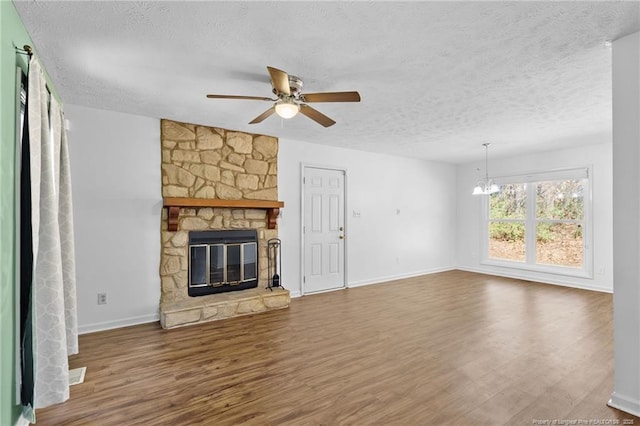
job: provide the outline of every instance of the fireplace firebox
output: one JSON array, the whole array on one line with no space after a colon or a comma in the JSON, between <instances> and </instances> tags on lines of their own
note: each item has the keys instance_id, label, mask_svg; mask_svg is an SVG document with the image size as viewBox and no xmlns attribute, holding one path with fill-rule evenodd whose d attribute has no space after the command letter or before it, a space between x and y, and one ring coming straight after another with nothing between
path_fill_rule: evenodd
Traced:
<instances>
[{"instance_id":1,"label":"fireplace firebox","mask_svg":"<svg viewBox=\"0 0 640 426\"><path fill-rule=\"evenodd\" d=\"M189 236L189 271L188 292L189 296L201 296L209 294L243 290L258 287L258 243L256 230L222 230L220 231L190 231Z\"/></svg>"}]
</instances>

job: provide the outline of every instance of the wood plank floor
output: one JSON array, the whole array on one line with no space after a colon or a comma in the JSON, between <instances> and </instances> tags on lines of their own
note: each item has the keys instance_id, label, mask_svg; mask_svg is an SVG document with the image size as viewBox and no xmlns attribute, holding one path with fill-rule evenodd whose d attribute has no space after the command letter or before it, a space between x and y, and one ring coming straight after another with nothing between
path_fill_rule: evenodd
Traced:
<instances>
[{"instance_id":1,"label":"wood plank floor","mask_svg":"<svg viewBox=\"0 0 640 426\"><path fill-rule=\"evenodd\" d=\"M640 425L640 419L606 406L613 387L612 295L458 271L454 271L294 299L288 309L165 331L157 324L148 324L80 336L80 354L71 358L71 368L88 366L84 384L72 386L70 401L37 412L37 425L326 425L531 424L536 420L626 420Z\"/></svg>"}]
</instances>

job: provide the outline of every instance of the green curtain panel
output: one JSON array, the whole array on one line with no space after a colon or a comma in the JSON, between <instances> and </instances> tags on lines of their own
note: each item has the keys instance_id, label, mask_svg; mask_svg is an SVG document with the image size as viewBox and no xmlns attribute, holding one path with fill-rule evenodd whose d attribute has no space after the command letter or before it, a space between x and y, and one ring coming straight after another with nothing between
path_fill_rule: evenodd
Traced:
<instances>
[{"instance_id":1,"label":"green curtain panel","mask_svg":"<svg viewBox=\"0 0 640 426\"><path fill-rule=\"evenodd\" d=\"M23 405L23 413L27 419L33 419L34 395L33 335L32 330L32 297L31 293L33 276L33 254L31 212L31 184L28 113L28 85L25 78L23 84L27 94L22 132L21 154L20 189L20 308L20 339L21 345L20 352L21 376L22 380L20 397Z\"/></svg>"}]
</instances>

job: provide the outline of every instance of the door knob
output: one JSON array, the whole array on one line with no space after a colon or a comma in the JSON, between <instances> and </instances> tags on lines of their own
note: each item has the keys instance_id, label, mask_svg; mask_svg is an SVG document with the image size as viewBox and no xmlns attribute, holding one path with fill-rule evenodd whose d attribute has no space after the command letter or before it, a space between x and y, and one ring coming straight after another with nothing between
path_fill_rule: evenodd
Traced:
<instances>
[{"instance_id":1,"label":"door knob","mask_svg":"<svg viewBox=\"0 0 640 426\"><path fill-rule=\"evenodd\" d=\"M339 238L340 239L344 239L347 238L343 235L340 235Z\"/></svg>"}]
</instances>

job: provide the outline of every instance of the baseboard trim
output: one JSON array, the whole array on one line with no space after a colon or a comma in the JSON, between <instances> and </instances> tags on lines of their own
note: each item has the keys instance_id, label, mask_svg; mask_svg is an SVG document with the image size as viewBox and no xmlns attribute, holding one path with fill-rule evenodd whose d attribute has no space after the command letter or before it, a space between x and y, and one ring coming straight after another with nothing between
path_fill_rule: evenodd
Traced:
<instances>
[{"instance_id":1,"label":"baseboard trim","mask_svg":"<svg viewBox=\"0 0 640 426\"><path fill-rule=\"evenodd\" d=\"M301 297L301 293L298 289L297 291L290 291L290 298L296 298Z\"/></svg>"},{"instance_id":2,"label":"baseboard trim","mask_svg":"<svg viewBox=\"0 0 640 426\"><path fill-rule=\"evenodd\" d=\"M348 287L337 287L335 288L325 289L312 292L305 293L305 296L317 295L318 294L327 293L344 290Z\"/></svg>"},{"instance_id":3,"label":"baseboard trim","mask_svg":"<svg viewBox=\"0 0 640 426\"><path fill-rule=\"evenodd\" d=\"M347 288L353 288L363 286L376 284L380 284L391 281L415 277L449 271L457 269L454 267L445 267L441 268L436 268L427 270L417 271L409 273L397 275L390 276L380 277L373 279L368 280L356 281L349 282Z\"/></svg>"},{"instance_id":4,"label":"baseboard trim","mask_svg":"<svg viewBox=\"0 0 640 426\"><path fill-rule=\"evenodd\" d=\"M78 327L78 334L85 334L119 328L147 323L156 322L160 321L159 312L154 314L147 315L103 322L83 325Z\"/></svg>"},{"instance_id":5,"label":"baseboard trim","mask_svg":"<svg viewBox=\"0 0 640 426\"><path fill-rule=\"evenodd\" d=\"M29 420L24 417L25 416L21 414L19 418L17 420L15 424L15 426L28 426L31 424Z\"/></svg>"},{"instance_id":6,"label":"baseboard trim","mask_svg":"<svg viewBox=\"0 0 640 426\"><path fill-rule=\"evenodd\" d=\"M640 401L636 399L631 398L620 395L615 392L613 392L610 399L607 404L607 405L611 407L625 412L635 416L640 417Z\"/></svg>"},{"instance_id":7,"label":"baseboard trim","mask_svg":"<svg viewBox=\"0 0 640 426\"><path fill-rule=\"evenodd\" d=\"M567 287L607 293L613 293L612 289L595 286L584 285L562 280L550 280L532 277L522 274L506 272L501 272L493 270L485 270L480 268L464 267L457 266L455 269L463 271L497 276L522 280L545 284Z\"/></svg>"}]
</instances>

